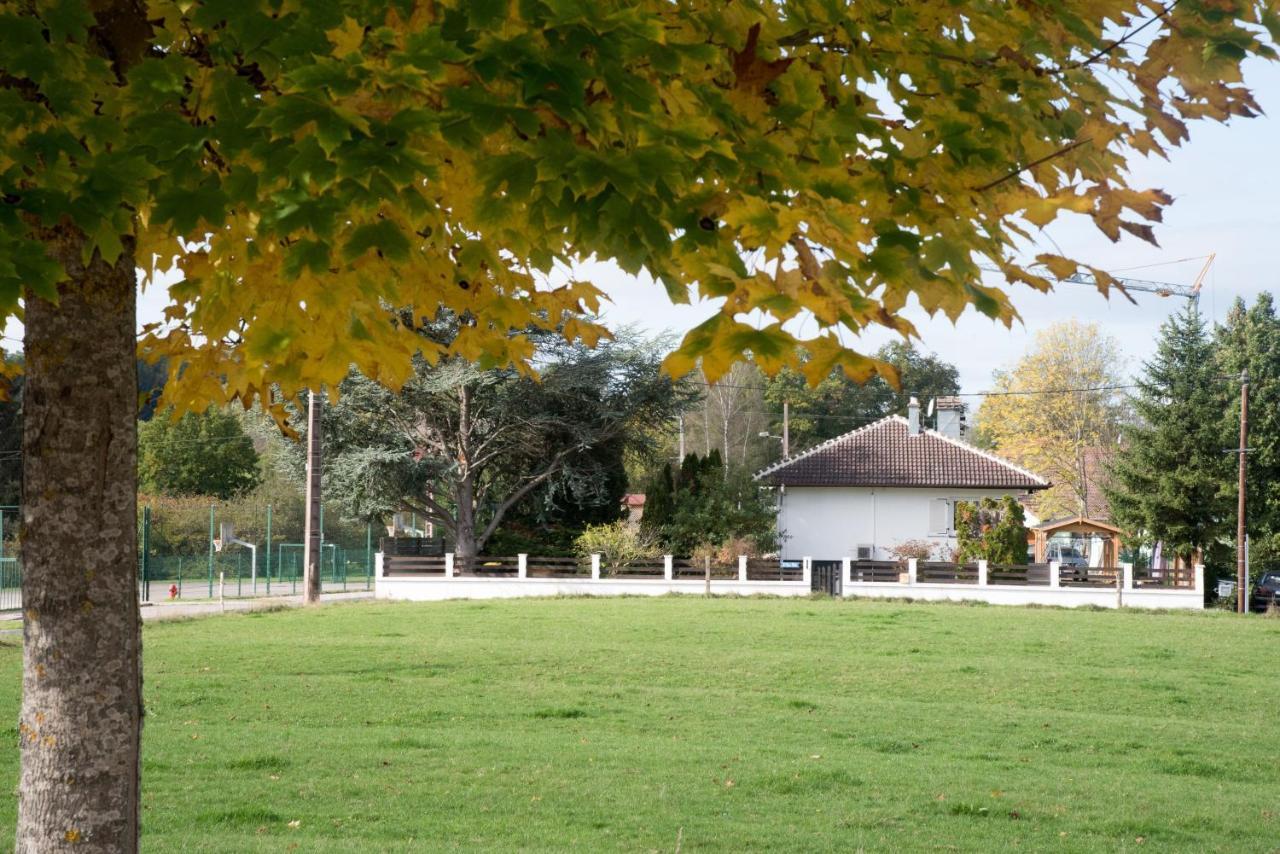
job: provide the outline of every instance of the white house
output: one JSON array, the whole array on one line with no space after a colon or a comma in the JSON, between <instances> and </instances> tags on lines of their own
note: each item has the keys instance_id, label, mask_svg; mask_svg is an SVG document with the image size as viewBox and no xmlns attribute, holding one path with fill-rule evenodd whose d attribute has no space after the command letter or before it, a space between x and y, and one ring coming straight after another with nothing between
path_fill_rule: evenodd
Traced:
<instances>
[{"instance_id":1,"label":"white house","mask_svg":"<svg viewBox=\"0 0 1280 854\"><path fill-rule=\"evenodd\" d=\"M961 439L964 405L955 398L938 399L938 430L921 428L918 402L912 399L908 417L889 416L783 460L757 473L756 480L779 487L778 526L783 536L782 555L787 561L807 556L823 562L849 556L858 559L889 559L893 547L908 540L925 540L936 544L940 553L955 547L954 514L956 502L1008 495L1016 496L1049 487L1048 480L970 445Z\"/></svg>"}]
</instances>

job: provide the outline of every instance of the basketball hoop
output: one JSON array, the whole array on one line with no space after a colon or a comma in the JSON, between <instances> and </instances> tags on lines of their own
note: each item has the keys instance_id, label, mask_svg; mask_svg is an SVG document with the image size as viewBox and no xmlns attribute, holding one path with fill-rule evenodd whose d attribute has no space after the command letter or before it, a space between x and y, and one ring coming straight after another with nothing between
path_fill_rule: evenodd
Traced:
<instances>
[{"instance_id":1,"label":"basketball hoop","mask_svg":"<svg viewBox=\"0 0 1280 854\"><path fill-rule=\"evenodd\" d=\"M216 552L222 552L224 545L236 542L234 522L220 522L220 535L212 541Z\"/></svg>"}]
</instances>

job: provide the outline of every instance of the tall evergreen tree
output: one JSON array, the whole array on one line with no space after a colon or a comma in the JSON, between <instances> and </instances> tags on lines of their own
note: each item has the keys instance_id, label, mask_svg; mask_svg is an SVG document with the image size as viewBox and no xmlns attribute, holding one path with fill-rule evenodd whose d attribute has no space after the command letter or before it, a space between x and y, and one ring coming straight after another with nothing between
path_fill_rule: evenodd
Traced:
<instances>
[{"instance_id":1,"label":"tall evergreen tree","mask_svg":"<svg viewBox=\"0 0 1280 854\"><path fill-rule=\"evenodd\" d=\"M1249 430L1247 468L1248 477L1246 527L1250 537L1251 566L1260 568L1280 560L1280 323L1271 294L1263 292L1251 308L1238 298L1228 313L1225 323L1217 329L1218 385L1233 390L1224 413L1221 408L1218 449L1237 447L1240 411L1239 386L1234 380L1246 369L1249 377ZM1230 464L1222 471L1221 490L1233 505L1237 494L1236 467ZM1222 454L1233 464L1235 456Z\"/></svg>"},{"instance_id":2,"label":"tall evergreen tree","mask_svg":"<svg viewBox=\"0 0 1280 854\"><path fill-rule=\"evenodd\" d=\"M674 479L670 463L666 463L653 478L646 490L644 511L641 517L641 527L645 530L659 530L670 521L674 508Z\"/></svg>"},{"instance_id":3,"label":"tall evergreen tree","mask_svg":"<svg viewBox=\"0 0 1280 854\"><path fill-rule=\"evenodd\" d=\"M1162 324L1157 349L1138 382L1138 391L1130 400L1135 419L1123 427L1121 449L1114 458L1106 491L1114 521L1135 536L1152 541L1163 540L1166 550L1189 559L1196 550L1206 550L1229 526L1230 501L1222 493L1222 476L1227 464L1220 433L1225 387L1218 377L1213 344L1198 311L1190 305Z\"/></svg>"}]
</instances>

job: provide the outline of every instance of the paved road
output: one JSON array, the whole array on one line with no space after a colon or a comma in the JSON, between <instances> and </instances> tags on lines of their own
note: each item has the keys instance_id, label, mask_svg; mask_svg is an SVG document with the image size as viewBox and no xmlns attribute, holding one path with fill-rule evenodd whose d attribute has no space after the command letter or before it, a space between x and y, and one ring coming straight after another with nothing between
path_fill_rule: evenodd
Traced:
<instances>
[{"instance_id":1,"label":"paved road","mask_svg":"<svg viewBox=\"0 0 1280 854\"><path fill-rule=\"evenodd\" d=\"M144 621L210 616L226 612L247 611L285 607L299 607L303 605L302 595L294 595L227 598L221 602L207 598L144 603L140 609ZM329 603L373 599L373 592L362 590L343 592L339 589L335 591L326 590L321 602ZM11 627L0 629L0 634L20 633L21 611L14 610L0 613L0 622L8 623Z\"/></svg>"}]
</instances>

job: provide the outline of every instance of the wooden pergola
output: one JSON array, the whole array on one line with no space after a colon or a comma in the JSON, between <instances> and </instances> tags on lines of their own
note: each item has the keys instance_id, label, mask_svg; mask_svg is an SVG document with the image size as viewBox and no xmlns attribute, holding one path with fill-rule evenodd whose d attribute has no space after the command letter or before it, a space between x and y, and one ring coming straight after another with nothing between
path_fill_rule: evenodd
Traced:
<instances>
[{"instance_id":1,"label":"wooden pergola","mask_svg":"<svg viewBox=\"0 0 1280 854\"><path fill-rule=\"evenodd\" d=\"M1104 521L1079 516L1051 520L1031 530L1029 539L1034 547L1034 563L1045 563L1049 539L1056 534L1063 533L1080 535L1087 538L1098 536L1103 539L1103 554L1102 567L1114 567L1119 565L1119 541L1124 531Z\"/></svg>"}]
</instances>

